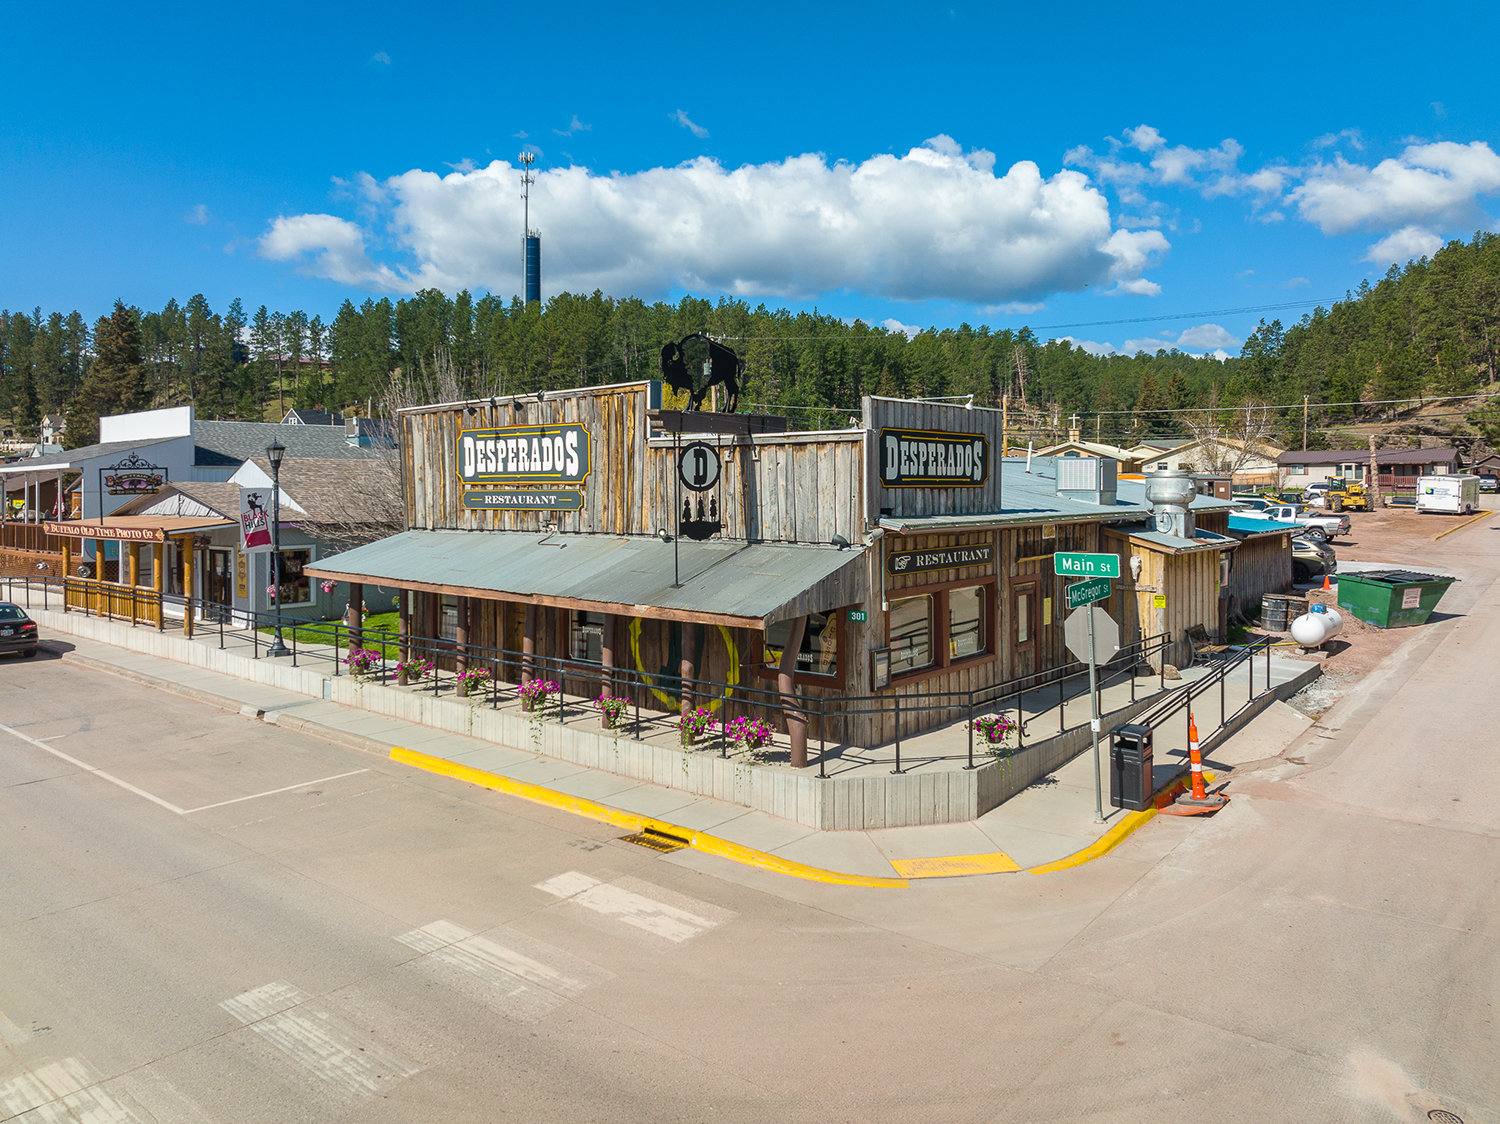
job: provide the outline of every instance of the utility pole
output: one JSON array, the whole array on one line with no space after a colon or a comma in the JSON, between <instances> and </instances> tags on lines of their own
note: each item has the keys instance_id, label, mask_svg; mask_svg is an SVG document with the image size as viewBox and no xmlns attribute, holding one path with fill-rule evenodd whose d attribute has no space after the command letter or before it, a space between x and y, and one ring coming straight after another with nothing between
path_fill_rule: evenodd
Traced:
<instances>
[{"instance_id":1,"label":"utility pole","mask_svg":"<svg viewBox=\"0 0 1500 1124\"><path fill-rule=\"evenodd\" d=\"M1387 506L1386 498L1380 487L1375 440L1375 436L1372 432L1369 437L1369 459L1370 485L1383 508Z\"/></svg>"},{"instance_id":2,"label":"utility pole","mask_svg":"<svg viewBox=\"0 0 1500 1124\"><path fill-rule=\"evenodd\" d=\"M1302 451L1307 451L1308 433L1308 412L1309 396L1304 395L1304 414L1302 432Z\"/></svg>"}]
</instances>

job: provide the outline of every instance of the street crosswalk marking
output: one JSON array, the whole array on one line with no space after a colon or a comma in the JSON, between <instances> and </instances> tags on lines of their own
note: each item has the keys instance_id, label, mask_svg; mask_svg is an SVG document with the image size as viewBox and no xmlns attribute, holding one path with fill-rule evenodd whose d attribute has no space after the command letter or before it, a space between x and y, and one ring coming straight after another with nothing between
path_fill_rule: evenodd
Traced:
<instances>
[{"instance_id":1,"label":"street crosswalk marking","mask_svg":"<svg viewBox=\"0 0 1500 1124\"><path fill-rule=\"evenodd\" d=\"M579 997L587 988L610 977L609 972L544 943L512 931L483 936L453 922L441 920L397 936L396 940L422 953L427 961L479 983L476 997L510 1017L526 1022L543 1016L567 1001Z\"/></svg>"},{"instance_id":2,"label":"street crosswalk marking","mask_svg":"<svg viewBox=\"0 0 1500 1124\"><path fill-rule=\"evenodd\" d=\"M19 1118L27 1124L139 1124L138 1118L102 1087L87 1065L78 1058L68 1058L61 1061L49 1063L7 1080L0 1080L0 1119Z\"/></svg>"},{"instance_id":3,"label":"street crosswalk marking","mask_svg":"<svg viewBox=\"0 0 1500 1124\"><path fill-rule=\"evenodd\" d=\"M669 941L680 944L713 929L734 914L688 899L635 879L626 878L606 883L577 871L571 871L537 884L536 888L563 900ZM667 897L678 898L685 905L675 905L661 899ZM683 907L690 902L692 909Z\"/></svg>"},{"instance_id":4,"label":"street crosswalk marking","mask_svg":"<svg viewBox=\"0 0 1500 1124\"><path fill-rule=\"evenodd\" d=\"M275 981L222 1002L220 1006L249 1028L325 1081L351 1094L373 1094L418 1072L418 1067L333 1016L306 993L283 981Z\"/></svg>"}]
</instances>

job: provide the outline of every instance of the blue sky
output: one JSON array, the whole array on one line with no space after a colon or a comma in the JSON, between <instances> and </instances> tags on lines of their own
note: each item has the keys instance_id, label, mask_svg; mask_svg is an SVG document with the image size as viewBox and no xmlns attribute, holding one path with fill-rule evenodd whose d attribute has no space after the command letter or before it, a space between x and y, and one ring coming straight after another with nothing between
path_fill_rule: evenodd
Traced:
<instances>
[{"instance_id":1,"label":"blue sky","mask_svg":"<svg viewBox=\"0 0 1500 1124\"><path fill-rule=\"evenodd\" d=\"M538 153L532 221L543 233L543 286L658 298L721 293L900 325L1074 326L1043 331L1120 349L1147 341L1233 354L1261 314L1216 311L1334 298L1391 264L1493 226L1500 186L1494 67L1461 64L1464 37L1487 32L1493 12L1477 5L1410 6L1008 5L287 5L159 5L128 18L120 7L86 4L9 10L0 156L0 307L102 313L116 296L151 309L201 290L218 310L232 299L330 316L342 300L431 286L511 295L519 285L520 200L513 163L523 145ZM1212 311L1218 314L1140 323L1096 323Z\"/></svg>"}]
</instances>

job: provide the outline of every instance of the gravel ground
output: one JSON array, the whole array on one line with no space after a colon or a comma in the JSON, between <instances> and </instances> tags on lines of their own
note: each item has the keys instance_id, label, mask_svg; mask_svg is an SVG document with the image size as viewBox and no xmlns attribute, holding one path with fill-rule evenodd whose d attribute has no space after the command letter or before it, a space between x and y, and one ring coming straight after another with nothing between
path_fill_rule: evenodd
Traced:
<instances>
[{"instance_id":1,"label":"gravel ground","mask_svg":"<svg viewBox=\"0 0 1500 1124\"><path fill-rule=\"evenodd\" d=\"M1470 528L1439 540L1434 537L1466 521L1464 517L1417 514L1404 508L1349 513L1354 527L1351 535L1332 543L1341 564L1347 561L1390 563L1395 566L1462 574L1465 540ZM1329 646L1329 655L1323 660L1324 676L1289 701L1292 706L1315 719L1328 709L1349 685L1371 672L1418 630L1411 628L1384 629L1355 620L1346 612L1341 634ZM1320 580L1296 587L1312 602L1337 607L1337 586L1324 593ZM1270 633L1253 628L1252 636L1278 635L1288 642L1280 654L1295 659L1315 660L1315 656L1303 655L1287 633ZM1471 531L1478 532L1482 524L1475 524Z\"/></svg>"}]
</instances>

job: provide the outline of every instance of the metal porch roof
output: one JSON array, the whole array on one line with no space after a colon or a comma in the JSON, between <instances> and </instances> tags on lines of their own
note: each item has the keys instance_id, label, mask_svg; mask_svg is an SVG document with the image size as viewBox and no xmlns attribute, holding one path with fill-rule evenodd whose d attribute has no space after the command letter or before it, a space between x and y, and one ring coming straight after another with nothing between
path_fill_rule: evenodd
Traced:
<instances>
[{"instance_id":1,"label":"metal porch roof","mask_svg":"<svg viewBox=\"0 0 1500 1124\"><path fill-rule=\"evenodd\" d=\"M482 597L496 595L652 617L693 617L756 627L811 611L820 612L864 601L867 582L864 550L784 544L678 540L681 588L673 588L673 544L654 538L524 532L407 531L322 560L305 571L318 578L422 588Z\"/></svg>"}]
</instances>

